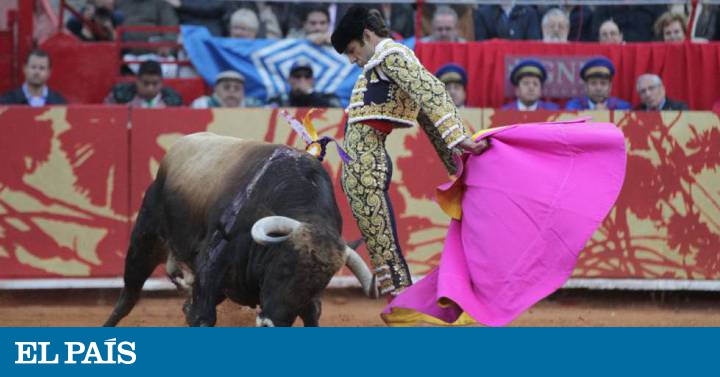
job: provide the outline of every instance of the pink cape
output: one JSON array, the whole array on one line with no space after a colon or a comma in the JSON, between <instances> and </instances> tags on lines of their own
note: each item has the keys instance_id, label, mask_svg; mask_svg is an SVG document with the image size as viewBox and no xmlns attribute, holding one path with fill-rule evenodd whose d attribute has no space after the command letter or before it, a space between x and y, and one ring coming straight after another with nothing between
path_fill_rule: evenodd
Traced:
<instances>
[{"instance_id":1,"label":"pink cape","mask_svg":"<svg viewBox=\"0 0 720 377\"><path fill-rule=\"evenodd\" d=\"M491 326L506 325L527 309L562 286L571 275L579 253L612 207L621 189L625 174L626 154L623 134L615 125L608 123L585 123L584 119L568 122L526 124L488 130L476 139L491 138L491 147L482 155L465 155L457 180L438 188L439 203L442 195L455 196L462 213L460 220L451 220L439 266L423 279L407 289L392 301L381 315L389 325L414 325L418 317L431 318L450 324L457 321L464 312L478 322Z\"/></svg>"}]
</instances>

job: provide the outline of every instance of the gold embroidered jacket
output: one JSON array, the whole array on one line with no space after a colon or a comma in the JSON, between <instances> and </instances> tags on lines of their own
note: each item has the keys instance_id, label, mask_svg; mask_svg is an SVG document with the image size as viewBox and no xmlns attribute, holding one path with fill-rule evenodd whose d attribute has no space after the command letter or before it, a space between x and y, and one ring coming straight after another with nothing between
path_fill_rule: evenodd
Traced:
<instances>
[{"instance_id":1,"label":"gold embroidered jacket","mask_svg":"<svg viewBox=\"0 0 720 377\"><path fill-rule=\"evenodd\" d=\"M437 134L443 141L447 149L451 149L468 136L464 124L458 115L457 110L447 92L443 83L425 69L410 49L389 39L385 39L376 46L375 53L365 66L353 89L348 108L348 124L371 120L384 120L392 122L396 127L409 127L416 124L420 114L421 125L428 134ZM424 124L429 119L431 125Z\"/></svg>"}]
</instances>

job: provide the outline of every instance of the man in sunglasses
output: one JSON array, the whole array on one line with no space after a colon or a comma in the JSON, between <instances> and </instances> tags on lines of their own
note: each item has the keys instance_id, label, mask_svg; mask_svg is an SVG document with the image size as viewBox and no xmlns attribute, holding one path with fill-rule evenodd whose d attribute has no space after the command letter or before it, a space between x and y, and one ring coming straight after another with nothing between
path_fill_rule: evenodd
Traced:
<instances>
[{"instance_id":1,"label":"man in sunglasses","mask_svg":"<svg viewBox=\"0 0 720 377\"><path fill-rule=\"evenodd\" d=\"M288 93L284 93L269 100L269 104L279 107L341 107L340 101L335 95L327 93L319 93L314 91L314 74L312 66L307 59L301 58L293 64L290 70L288 80L290 89Z\"/></svg>"}]
</instances>

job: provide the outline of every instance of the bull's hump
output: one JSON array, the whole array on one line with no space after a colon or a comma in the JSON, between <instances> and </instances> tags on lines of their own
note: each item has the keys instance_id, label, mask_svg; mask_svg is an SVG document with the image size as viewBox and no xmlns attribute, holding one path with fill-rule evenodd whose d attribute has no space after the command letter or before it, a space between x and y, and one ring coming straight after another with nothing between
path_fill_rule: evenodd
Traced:
<instances>
[{"instance_id":1,"label":"bull's hump","mask_svg":"<svg viewBox=\"0 0 720 377\"><path fill-rule=\"evenodd\" d=\"M257 141L217 135L209 132L202 132L188 135L180 139L172 146L163 160L163 163L168 171L180 169L185 170L189 169L191 170L200 169L204 167L212 167L216 172L229 162L229 160L236 161L248 152L265 144L265 143Z\"/></svg>"},{"instance_id":2,"label":"bull's hump","mask_svg":"<svg viewBox=\"0 0 720 377\"><path fill-rule=\"evenodd\" d=\"M227 184L227 180L235 174L231 171L259 149L272 146L264 142L217 135L207 132L186 135L178 140L169 150L162 162L166 177L166 187L183 196L194 206L204 207L214 200Z\"/></svg>"},{"instance_id":3,"label":"bull's hump","mask_svg":"<svg viewBox=\"0 0 720 377\"><path fill-rule=\"evenodd\" d=\"M174 144L170 151L174 149L192 150L205 151L211 148L225 150L237 148L245 148L257 145L267 144L260 141L243 139L234 137L218 135L210 132L201 132L188 135L181 138Z\"/></svg>"}]
</instances>

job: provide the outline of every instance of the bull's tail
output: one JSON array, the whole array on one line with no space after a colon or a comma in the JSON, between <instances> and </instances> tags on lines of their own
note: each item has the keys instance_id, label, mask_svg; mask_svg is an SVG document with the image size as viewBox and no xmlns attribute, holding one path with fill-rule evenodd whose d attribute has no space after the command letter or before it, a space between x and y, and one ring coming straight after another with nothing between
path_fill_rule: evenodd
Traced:
<instances>
[{"instance_id":1,"label":"bull's tail","mask_svg":"<svg viewBox=\"0 0 720 377\"><path fill-rule=\"evenodd\" d=\"M158 233L159 227L159 214L162 212L157 210L159 191L157 184L153 183L146 191L142 206L132 233L130 245L125 263L124 278L124 287L112 313L103 326L109 327L114 326L123 318L128 315L138 301L144 283L158 265L167 258L167 251L164 243Z\"/></svg>"}]
</instances>

